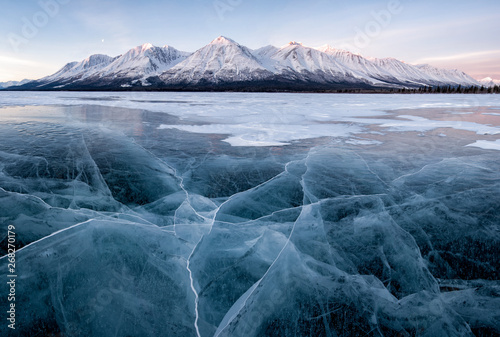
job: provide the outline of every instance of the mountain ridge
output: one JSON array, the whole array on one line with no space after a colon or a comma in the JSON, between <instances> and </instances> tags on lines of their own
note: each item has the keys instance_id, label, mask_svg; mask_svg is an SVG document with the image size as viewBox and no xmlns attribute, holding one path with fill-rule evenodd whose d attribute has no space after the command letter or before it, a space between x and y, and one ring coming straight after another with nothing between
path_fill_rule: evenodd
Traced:
<instances>
[{"instance_id":1,"label":"mountain ridge","mask_svg":"<svg viewBox=\"0 0 500 337\"><path fill-rule=\"evenodd\" d=\"M0 90L3 89L15 86L19 86L29 82L33 80L30 79L24 79L20 81L12 81L0 82Z\"/></svg>"},{"instance_id":2,"label":"mountain ridge","mask_svg":"<svg viewBox=\"0 0 500 337\"><path fill-rule=\"evenodd\" d=\"M241 90L262 91L275 90L282 91L295 90L302 91L350 89L387 89L416 88L424 86L476 86L481 84L465 73L457 70L440 69L429 65L413 65L391 58L367 58L360 55L326 45L318 48L308 47L299 42L293 41L281 47L267 46L253 50L227 37L220 36L193 53L181 51L167 45L159 47L146 43L129 50L124 54L113 57L105 55L95 54L79 62L70 62L54 74L9 89L14 90Z\"/></svg>"}]
</instances>

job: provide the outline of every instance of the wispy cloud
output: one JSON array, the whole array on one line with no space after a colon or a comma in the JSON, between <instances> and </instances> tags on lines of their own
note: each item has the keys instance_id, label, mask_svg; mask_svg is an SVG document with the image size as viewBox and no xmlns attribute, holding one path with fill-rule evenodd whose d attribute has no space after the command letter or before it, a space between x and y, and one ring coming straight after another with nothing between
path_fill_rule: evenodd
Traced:
<instances>
[{"instance_id":1,"label":"wispy cloud","mask_svg":"<svg viewBox=\"0 0 500 337\"><path fill-rule=\"evenodd\" d=\"M18 57L12 57L4 56L0 55L0 63L2 63L2 65L13 65L32 66L39 66L42 65L38 62L30 60L19 59Z\"/></svg>"},{"instance_id":2,"label":"wispy cloud","mask_svg":"<svg viewBox=\"0 0 500 337\"><path fill-rule=\"evenodd\" d=\"M472 59L488 57L499 57L500 62L500 50L488 50L486 51L481 51L468 53L464 53L449 55L433 57L428 57L417 60L417 63L437 62L450 61L454 61Z\"/></svg>"},{"instance_id":3,"label":"wispy cloud","mask_svg":"<svg viewBox=\"0 0 500 337\"><path fill-rule=\"evenodd\" d=\"M54 65L31 60L29 59L21 59L17 57L12 57L4 55L0 55L0 82L12 80L20 80L26 78L38 78L46 75L55 71L59 66Z\"/></svg>"},{"instance_id":4,"label":"wispy cloud","mask_svg":"<svg viewBox=\"0 0 500 337\"><path fill-rule=\"evenodd\" d=\"M500 79L500 50L486 50L474 52L461 53L431 57L427 57L419 59L414 63L428 63L438 67L447 68L455 68L464 71L473 77L478 79L483 78L488 76L496 79Z\"/></svg>"}]
</instances>

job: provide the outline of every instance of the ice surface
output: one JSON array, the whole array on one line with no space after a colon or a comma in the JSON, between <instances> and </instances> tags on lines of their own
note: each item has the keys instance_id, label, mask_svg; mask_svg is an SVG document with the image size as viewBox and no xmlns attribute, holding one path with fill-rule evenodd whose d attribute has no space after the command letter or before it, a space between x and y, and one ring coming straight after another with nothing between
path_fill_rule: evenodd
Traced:
<instances>
[{"instance_id":1,"label":"ice surface","mask_svg":"<svg viewBox=\"0 0 500 337\"><path fill-rule=\"evenodd\" d=\"M500 158L490 145L498 143L498 123L484 112L499 107L496 96L426 95L422 96L350 95L119 93L0 93L0 194L1 275L7 279L7 225L16 226L16 335L117 336L478 336L499 335ZM8 306L7 296L0 296L0 309ZM13 332L1 324L0 335Z\"/></svg>"},{"instance_id":2,"label":"ice surface","mask_svg":"<svg viewBox=\"0 0 500 337\"><path fill-rule=\"evenodd\" d=\"M167 123L160 123L159 128L169 129L173 127L192 132L225 134L228 142L235 146L266 146L281 145L297 139L313 138L324 136L345 137L362 131L362 126L366 124L381 124L385 127L397 131L426 131L438 128L454 128L481 133L498 134L500 128L478 123L462 123L456 120L446 122L424 119L405 120L391 118L376 120L371 117L388 115L388 111L396 109L404 112L409 109L424 108L446 108L452 114L470 112L471 108L500 106L500 98L496 95L339 95L274 93L270 94L232 93L220 93L216 95L208 93L199 93L195 95L188 93L78 93L0 92L0 106L23 105L68 105L97 104L104 106L140 109L171 114L182 119L174 125ZM390 117L397 117L391 112Z\"/></svg>"}]
</instances>

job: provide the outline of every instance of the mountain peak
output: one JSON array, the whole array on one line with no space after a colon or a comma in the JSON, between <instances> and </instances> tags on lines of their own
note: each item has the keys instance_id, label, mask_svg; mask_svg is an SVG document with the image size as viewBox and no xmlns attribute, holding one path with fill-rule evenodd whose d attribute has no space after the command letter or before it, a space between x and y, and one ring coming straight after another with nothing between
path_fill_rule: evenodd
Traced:
<instances>
[{"instance_id":1,"label":"mountain peak","mask_svg":"<svg viewBox=\"0 0 500 337\"><path fill-rule=\"evenodd\" d=\"M292 41L288 43L288 46L302 46L304 45L300 42Z\"/></svg>"},{"instance_id":2,"label":"mountain peak","mask_svg":"<svg viewBox=\"0 0 500 337\"><path fill-rule=\"evenodd\" d=\"M85 61L90 61L97 60L95 61L102 60L106 60L111 59L113 58L107 55L101 54L94 54L85 59Z\"/></svg>"},{"instance_id":3,"label":"mountain peak","mask_svg":"<svg viewBox=\"0 0 500 337\"><path fill-rule=\"evenodd\" d=\"M322 46L317 48L316 49L322 52L329 53L352 53L346 50L340 49L335 48L328 44L326 44Z\"/></svg>"},{"instance_id":4,"label":"mountain peak","mask_svg":"<svg viewBox=\"0 0 500 337\"><path fill-rule=\"evenodd\" d=\"M323 52L330 51L336 51L336 49L331 46L332 45L326 44L322 46L317 48L316 49Z\"/></svg>"},{"instance_id":5,"label":"mountain peak","mask_svg":"<svg viewBox=\"0 0 500 337\"><path fill-rule=\"evenodd\" d=\"M213 40L210 44L234 44L239 45L238 43L231 39L224 36L219 36L219 37Z\"/></svg>"},{"instance_id":6,"label":"mountain peak","mask_svg":"<svg viewBox=\"0 0 500 337\"><path fill-rule=\"evenodd\" d=\"M85 68L90 67L91 67L102 64L108 64L112 62L113 58L107 55L99 54L94 54L85 59L81 62L77 63L79 64Z\"/></svg>"},{"instance_id":7,"label":"mountain peak","mask_svg":"<svg viewBox=\"0 0 500 337\"><path fill-rule=\"evenodd\" d=\"M145 43L140 46L140 47L142 51L145 51L154 47L151 43Z\"/></svg>"},{"instance_id":8,"label":"mountain peak","mask_svg":"<svg viewBox=\"0 0 500 337\"><path fill-rule=\"evenodd\" d=\"M353 57L351 56L363 57L361 54L349 51L349 50L344 49L340 49L333 47L328 44L323 45L323 46L316 48L316 50L332 55L343 55ZM369 57L365 57L366 59L370 59Z\"/></svg>"}]
</instances>

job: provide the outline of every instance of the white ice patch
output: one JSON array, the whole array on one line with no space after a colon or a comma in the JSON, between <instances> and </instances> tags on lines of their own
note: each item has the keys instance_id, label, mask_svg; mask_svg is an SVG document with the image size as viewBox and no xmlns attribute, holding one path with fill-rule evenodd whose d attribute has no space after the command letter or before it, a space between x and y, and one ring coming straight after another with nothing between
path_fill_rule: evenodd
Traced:
<instances>
[{"instance_id":1,"label":"white ice patch","mask_svg":"<svg viewBox=\"0 0 500 337\"><path fill-rule=\"evenodd\" d=\"M450 114L457 115L463 115L474 114L474 112L458 112L454 111L449 113L452 113Z\"/></svg>"},{"instance_id":2,"label":"white ice patch","mask_svg":"<svg viewBox=\"0 0 500 337\"><path fill-rule=\"evenodd\" d=\"M350 139L344 142L350 144L355 145L378 145L383 143L381 142L376 140L362 139Z\"/></svg>"},{"instance_id":3,"label":"white ice patch","mask_svg":"<svg viewBox=\"0 0 500 337\"><path fill-rule=\"evenodd\" d=\"M430 120L419 116L401 115L397 117L407 119L410 121L394 121L381 124L382 127L386 127L394 131L417 131L424 132L439 128L451 128L459 130L471 131L483 135L491 135L500 134L500 128L498 128L472 122L460 121L444 121Z\"/></svg>"},{"instance_id":4,"label":"white ice patch","mask_svg":"<svg viewBox=\"0 0 500 337\"><path fill-rule=\"evenodd\" d=\"M231 136L223 140L233 146L276 146L289 145L291 141L295 140L325 137L348 137L353 134L362 132L363 128L359 125L335 124L311 124L307 125L285 124L266 125L255 123L246 125L220 124L198 125L160 125L159 129L176 129L188 132L210 134L230 134Z\"/></svg>"},{"instance_id":5,"label":"white ice patch","mask_svg":"<svg viewBox=\"0 0 500 337\"><path fill-rule=\"evenodd\" d=\"M405 115L400 115L396 117L403 119L403 120L364 118L347 118L341 119L345 122L368 124L377 125L389 131L400 132L408 132L412 131L417 132L425 132L440 128L452 128L458 130L471 131L481 135L493 135L500 134L500 128L473 122L459 121L430 120L419 116Z\"/></svg>"},{"instance_id":6,"label":"white ice patch","mask_svg":"<svg viewBox=\"0 0 500 337\"><path fill-rule=\"evenodd\" d=\"M466 146L471 147L478 147L483 149L496 150L500 150L500 139L498 139L494 141L479 140L474 143L466 145Z\"/></svg>"}]
</instances>

